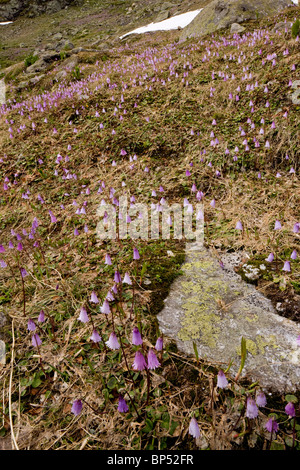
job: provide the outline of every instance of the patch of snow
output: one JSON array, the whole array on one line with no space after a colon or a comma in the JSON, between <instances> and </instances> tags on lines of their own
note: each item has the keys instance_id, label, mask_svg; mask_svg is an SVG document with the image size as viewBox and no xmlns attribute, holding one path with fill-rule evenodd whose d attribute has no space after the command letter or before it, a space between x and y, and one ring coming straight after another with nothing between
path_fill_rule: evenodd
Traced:
<instances>
[{"instance_id":1,"label":"patch of snow","mask_svg":"<svg viewBox=\"0 0 300 470\"><path fill-rule=\"evenodd\" d=\"M298 5L298 0L292 0L292 2L297 5Z\"/></svg>"},{"instance_id":2,"label":"patch of snow","mask_svg":"<svg viewBox=\"0 0 300 470\"><path fill-rule=\"evenodd\" d=\"M8 21L6 22L0 22L0 25L5 25L13 23L11 22L13 21Z\"/></svg>"},{"instance_id":3,"label":"patch of snow","mask_svg":"<svg viewBox=\"0 0 300 470\"><path fill-rule=\"evenodd\" d=\"M155 31L165 31L175 29L179 27L183 28L189 24L202 10L202 8L200 9L181 14L157 23L151 23L146 26L141 27L129 32L119 38L121 39L131 34L141 34L146 32Z\"/></svg>"}]
</instances>

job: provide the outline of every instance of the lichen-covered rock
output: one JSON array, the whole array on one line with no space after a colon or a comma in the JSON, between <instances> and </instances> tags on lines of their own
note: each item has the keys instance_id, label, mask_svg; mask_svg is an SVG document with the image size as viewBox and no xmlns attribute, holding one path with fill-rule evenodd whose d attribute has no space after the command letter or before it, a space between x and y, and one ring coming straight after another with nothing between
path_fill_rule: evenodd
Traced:
<instances>
[{"instance_id":1,"label":"lichen-covered rock","mask_svg":"<svg viewBox=\"0 0 300 470\"><path fill-rule=\"evenodd\" d=\"M290 22L286 22L282 21L278 23L273 27L272 31L275 32L280 31L287 32L291 31L292 25L294 23Z\"/></svg>"},{"instance_id":2,"label":"lichen-covered rock","mask_svg":"<svg viewBox=\"0 0 300 470\"><path fill-rule=\"evenodd\" d=\"M216 31L220 29L229 27L233 23L241 23L248 20L255 20L264 16L272 16L278 14L283 9L294 5L291 0L214 0L206 6L203 9L189 25L184 28L179 39L183 41L191 37L199 37Z\"/></svg>"},{"instance_id":3,"label":"lichen-covered rock","mask_svg":"<svg viewBox=\"0 0 300 470\"><path fill-rule=\"evenodd\" d=\"M41 56L39 56L38 60L31 65L26 68L26 72L27 74L38 73L45 71L49 66L49 65L55 61L60 59L60 55L56 52L54 51L50 51L46 52L41 53Z\"/></svg>"},{"instance_id":4,"label":"lichen-covered rock","mask_svg":"<svg viewBox=\"0 0 300 470\"><path fill-rule=\"evenodd\" d=\"M195 342L200 357L217 364L223 364L226 368L232 359L231 374L236 375L240 365L240 347L242 338L246 339L247 357L243 374L254 381L258 380L264 389L280 393L293 392L300 389L300 348L297 344L297 338L300 334L300 325L277 314L270 300L265 297L251 284L246 283L232 267L240 263L240 259L232 262L233 255L222 257L224 268L220 266L219 261L204 247L200 248L194 244L189 244L186 253L186 260L181 269L184 274L175 281L165 302L165 306L158 316L160 329L165 335L175 340L179 349L188 354L194 354L193 342Z\"/></svg>"},{"instance_id":5,"label":"lichen-covered rock","mask_svg":"<svg viewBox=\"0 0 300 470\"><path fill-rule=\"evenodd\" d=\"M294 90L291 95L291 100L294 105L299 105L300 103L300 80L296 80L292 83L292 87L290 87Z\"/></svg>"}]
</instances>

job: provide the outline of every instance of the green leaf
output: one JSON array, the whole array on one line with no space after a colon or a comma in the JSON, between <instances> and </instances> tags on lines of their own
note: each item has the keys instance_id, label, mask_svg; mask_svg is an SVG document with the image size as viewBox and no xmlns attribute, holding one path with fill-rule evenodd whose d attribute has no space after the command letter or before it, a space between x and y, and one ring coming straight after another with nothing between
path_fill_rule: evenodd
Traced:
<instances>
[{"instance_id":1,"label":"green leaf","mask_svg":"<svg viewBox=\"0 0 300 470\"><path fill-rule=\"evenodd\" d=\"M241 344L241 367L240 365L241 372L244 367L246 359L247 351L246 346L246 342L245 338L242 337Z\"/></svg>"},{"instance_id":2,"label":"green leaf","mask_svg":"<svg viewBox=\"0 0 300 470\"><path fill-rule=\"evenodd\" d=\"M195 354L197 362L199 362L199 356L196 343L194 341L193 343L193 347Z\"/></svg>"},{"instance_id":3,"label":"green leaf","mask_svg":"<svg viewBox=\"0 0 300 470\"><path fill-rule=\"evenodd\" d=\"M224 372L226 373L229 372L230 369L234 361L232 360L234 359L231 359L228 366Z\"/></svg>"},{"instance_id":4,"label":"green leaf","mask_svg":"<svg viewBox=\"0 0 300 470\"><path fill-rule=\"evenodd\" d=\"M285 448L284 444L280 443L276 441L273 441L271 445L270 450L285 450Z\"/></svg>"},{"instance_id":5,"label":"green leaf","mask_svg":"<svg viewBox=\"0 0 300 470\"><path fill-rule=\"evenodd\" d=\"M148 433L152 431L153 429L153 424L151 420L147 418L145 420L145 425L143 429L141 430L145 433Z\"/></svg>"},{"instance_id":6,"label":"green leaf","mask_svg":"<svg viewBox=\"0 0 300 470\"><path fill-rule=\"evenodd\" d=\"M35 377L32 382L31 385L33 388L37 388L41 385L42 381L39 377Z\"/></svg>"},{"instance_id":7,"label":"green leaf","mask_svg":"<svg viewBox=\"0 0 300 470\"><path fill-rule=\"evenodd\" d=\"M170 433L171 437L172 436L179 424L179 422L175 421L172 420L169 433Z\"/></svg>"},{"instance_id":8,"label":"green leaf","mask_svg":"<svg viewBox=\"0 0 300 470\"><path fill-rule=\"evenodd\" d=\"M103 391L103 395L106 403L107 401L108 403L109 397L109 391L108 389L104 389Z\"/></svg>"},{"instance_id":9,"label":"green leaf","mask_svg":"<svg viewBox=\"0 0 300 470\"><path fill-rule=\"evenodd\" d=\"M107 388L110 389L114 389L117 385L117 381L115 377L113 376L111 377L110 377L107 383Z\"/></svg>"},{"instance_id":10,"label":"green leaf","mask_svg":"<svg viewBox=\"0 0 300 470\"><path fill-rule=\"evenodd\" d=\"M145 273L148 266L148 262L144 262L142 266L142 267L141 271L140 276L142 280L143 276Z\"/></svg>"},{"instance_id":11,"label":"green leaf","mask_svg":"<svg viewBox=\"0 0 300 470\"><path fill-rule=\"evenodd\" d=\"M241 362L239 370L236 376L236 380L238 380L239 377L242 372L243 369L245 364L247 352L246 341L244 337L242 337L241 342Z\"/></svg>"},{"instance_id":12,"label":"green leaf","mask_svg":"<svg viewBox=\"0 0 300 470\"><path fill-rule=\"evenodd\" d=\"M285 442L288 447L292 447L293 445L293 439L290 437L286 437L285 440Z\"/></svg>"},{"instance_id":13,"label":"green leaf","mask_svg":"<svg viewBox=\"0 0 300 470\"><path fill-rule=\"evenodd\" d=\"M86 357L86 361L90 369L94 374L95 370L92 365L91 361L87 358Z\"/></svg>"}]
</instances>

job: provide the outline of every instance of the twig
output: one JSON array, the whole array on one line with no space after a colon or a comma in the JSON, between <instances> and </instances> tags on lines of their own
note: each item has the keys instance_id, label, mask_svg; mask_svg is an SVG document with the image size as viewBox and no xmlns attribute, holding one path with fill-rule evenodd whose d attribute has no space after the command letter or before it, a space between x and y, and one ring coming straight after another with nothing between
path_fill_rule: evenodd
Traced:
<instances>
[{"instance_id":1,"label":"twig","mask_svg":"<svg viewBox=\"0 0 300 470\"><path fill-rule=\"evenodd\" d=\"M12 413L11 392L12 388L13 366L14 358L15 336L14 338L14 320L12 320L12 339L11 360L11 368L10 372L9 389L9 418L10 422L11 436L13 444L16 450L19 450L16 440L13 427L12 414Z\"/></svg>"}]
</instances>

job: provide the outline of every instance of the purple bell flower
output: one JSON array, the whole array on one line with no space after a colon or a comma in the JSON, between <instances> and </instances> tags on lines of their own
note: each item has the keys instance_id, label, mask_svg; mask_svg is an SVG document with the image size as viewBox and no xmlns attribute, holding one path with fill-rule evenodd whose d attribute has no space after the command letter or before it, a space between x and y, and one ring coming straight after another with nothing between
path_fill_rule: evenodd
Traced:
<instances>
[{"instance_id":1,"label":"purple bell flower","mask_svg":"<svg viewBox=\"0 0 300 470\"><path fill-rule=\"evenodd\" d=\"M297 254L296 250L293 250L292 254L291 255L291 259L296 260L297 258Z\"/></svg>"},{"instance_id":2,"label":"purple bell flower","mask_svg":"<svg viewBox=\"0 0 300 470\"><path fill-rule=\"evenodd\" d=\"M132 344L136 346L142 345L143 341L139 330L137 327L134 327L132 334Z\"/></svg>"},{"instance_id":3,"label":"purple bell flower","mask_svg":"<svg viewBox=\"0 0 300 470\"><path fill-rule=\"evenodd\" d=\"M133 259L140 259L140 257L139 250L136 248L134 248L133 251Z\"/></svg>"},{"instance_id":4,"label":"purple bell flower","mask_svg":"<svg viewBox=\"0 0 300 470\"><path fill-rule=\"evenodd\" d=\"M20 270L22 278L26 277L28 274L25 268L21 268Z\"/></svg>"},{"instance_id":5,"label":"purple bell flower","mask_svg":"<svg viewBox=\"0 0 300 470\"><path fill-rule=\"evenodd\" d=\"M128 412L129 409L127 404L124 398L120 395L119 398L118 407L118 411L122 413L124 413Z\"/></svg>"},{"instance_id":6,"label":"purple bell flower","mask_svg":"<svg viewBox=\"0 0 300 470\"><path fill-rule=\"evenodd\" d=\"M83 405L82 404L81 400L77 399L79 400L75 400L72 405L71 412L76 416L77 416L81 413Z\"/></svg>"},{"instance_id":7,"label":"purple bell flower","mask_svg":"<svg viewBox=\"0 0 300 470\"><path fill-rule=\"evenodd\" d=\"M290 272L291 270L290 262L289 261L285 261L284 264L283 268L282 269L283 271Z\"/></svg>"},{"instance_id":8,"label":"purple bell flower","mask_svg":"<svg viewBox=\"0 0 300 470\"><path fill-rule=\"evenodd\" d=\"M95 303L99 303L99 301L95 292L94 291L91 293L90 302Z\"/></svg>"},{"instance_id":9,"label":"purple bell flower","mask_svg":"<svg viewBox=\"0 0 300 470\"><path fill-rule=\"evenodd\" d=\"M101 337L97 331L98 330L94 329L93 330L92 334L90 338L94 343L100 342L102 338Z\"/></svg>"},{"instance_id":10,"label":"purple bell flower","mask_svg":"<svg viewBox=\"0 0 300 470\"><path fill-rule=\"evenodd\" d=\"M217 387L220 388L224 389L225 388L228 386L228 382L226 377L223 371L221 370L219 370L217 380Z\"/></svg>"},{"instance_id":11,"label":"purple bell flower","mask_svg":"<svg viewBox=\"0 0 300 470\"><path fill-rule=\"evenodd\" d=\"M120 273L117 271L115 271L114 278L114 282L117 283L121 283L122 281Z\"/></svg>"},{"instance_id":12,"label":"purple bell flower","mask_svg":"<svg viewBox=\"0 0 300 470\"><path fill-rule=\"evenodd\" d=\"M57 221L56 217L54 215L50 209L49 212L48 210L50 216L51 222L52 223L56 223Z\"/></svg>"},{"instance_id":13,"label":"purple bell flower","mask_svg":"<svg viewBox=\"0 0 300 470\"><path fill-rule=\"evenodd\" d=\"M249 419L253 419L257 417L258 415L258 408L256 404L254 399L248 396L247 401L246 411L246 415Z\"/></svg>"},{"instance_id":14,"label":"purple bell flower","mask_svg":"<svg viewBox=\"0 0 300 470\"><path fill-rule=\"evenodd\" d=\"M155 347L156 350L158 351L162 351L163 349L163 338L161 337L159 337L156 342Z\"/></svg>"},{"instance_id":15,"label":"purple bell flower","mask_svg":"<svg viewBox=\"0 0 300 470\"><path fill-rule=\"evenodd\" d=\"M33 333L32 340L32 345L35 347L41 346L42 342L38 334L36 332L34 335Z\"/></svg>"},{"instance_id":16,"label":"purple bell flower","mask_svg":"<svg viewBox=\"0 0 300 470\"><path fill-rule=\"evenodd\" d=\"M105 259L105 264L107 265L111 265L112 263L111 258L109 254L106 254Z\"/></svg>"},{"instance_id":17,"label":"purple bell flower","mask_svg":"<svg viewBox=\"0 0 300 470\"><path fill-rule=\"evenodd\" d=\"M155 353L151 348L148 353L148 368L152 370L155 369L161 365L158 360Z\"/></svg>"},{"instance_id":18,"label":"purple bell flower","mask_svg":"<svg viewBox=\"0 0 300 470\"><path fill-rule=\"evenodd\" d=\"M265 428L271 433L275 432L274 433L278 432L279 427L278 424L272 416L267 422L265 426Z\"/></svg>"},{"instance_id":19,"label":"purple bell flower","mask_svg":"<svg viewBox=\"0 0 300 470\"><path fill-rule=\"evenodd\" d=\"M45 314L43 310L41 310L38 317L38 322L42 323L43 321L44 323L45 318Z\"/></svg>"},{"instance_id":20,"label":"purple bell flower","mask_svg":"<svg viewBox=\"0 0 300 470\"><path fill-rule=\"evenodd\" d=\"M268 257L267 259L266 257L266 261L271 262L273 262L274 258L274 254L272 253L270 253Z\"/></svg>"},{"instance_id":21,"label":"purple bell flower","mask_svg":"<svg viewBox=\"0 0 300 470\"><path fill-rule=\"evenodd\" d=\"M267 402L265 394L261 391L257 396L256 399L256 403L258 407L265 407Z\"/></svg>"},{"instance_id":22,"label":"purple bell flower","mask_svg":"<svg viewBox=\"0 0 300 470\"><path fill-rule=\"evenodd\" d=\"M84 323L87 323L89 320L89 318L86 310L83 306L80 311L80 316L79 314L78 320Z\"/></svg>"},{"instance_id":23,"label":"purple bell flower","mask_svg":"<svg viewBox=\"0 0 300 470\"><path fill-rule=\"evenodd\" d=\"M28 325L27 327L28 331L35 331L36 327L36 326L33 320L31 319L28 320Z\"/></svg>"},{"instance_id":24,"label":"purple bell flower","mask_svg":"<svg viewBox=\"0 0 300 470\"><path fill-rule=\"evenodd\" d=\"M189 427L189 434L191 435L195 438L199 438L200 436L200 432L198 424L196 419L193 417L190 422Z\"/></svg>"},{"instance_id":25,"label":"purple bell flower","mask_svg":"<svg viewBox=\"0 0 300 470\"><path fill-rule=\"evenodd\" d=\"M101 313L108 314L111 312L108 300L106 299L105 299L102 306L100 308Z\"/></svg>"},{"instance_id":26,"label":"purple bell flower","mask_svg":"<svg viewBox=\"0 0 300 470\"><path fill-rule=\"evenodd\" d=\"M120 347L120 345L117 338L116 334L113 331L110 336L108 341L106 341L106 345L111 349L114 350L118 350Z\"/></svg>"},{"instance_id":27,"label":"purple bell flower","mask_svg":"<svg viewBox=\"0 0 300 470\"><path fill-rule=\"evenodd\" d=\"M126 272L123 280L123 283L125 283L129 285L132 285L132 282L128 273L129 272Z\"/></svg>"},{"instance_id":28,"label":"purple bell flower","mask_svg":"<svg viewBox=\"0 0 300 470\"><path fill-rule=\"evenodd\" d=\"M279 220L277 220L275 221L274 230L278 230L282 228L282 226Z\"/></svg>"},{"instance_id":29,"label":"purple bell flower","mask_svg":"<svg viewBox=\"0 0 300 470\"><path fill-rule=\"evenodd\" d=\"M146 361L144 356L140 351L136 351L134 362L132 366L134 370L140 370L138 371L144 370L147 366Z\"/></svg>"},{"instance_id":30,"label":"purple bell flower","mask_svg":"<svg viewBox=\"0 0 300 470\"><path fill-rule=\"evenodd\" d=\"M285 413L290 417L295 417L296 413L295 412L295 408L293 403L291 402L289 402L285 407Z\"/></svg>"}]
</instances>

